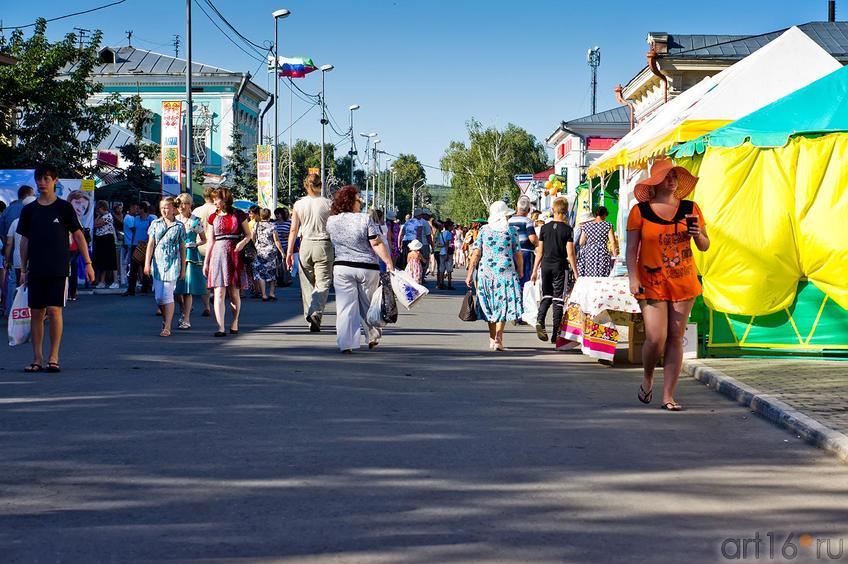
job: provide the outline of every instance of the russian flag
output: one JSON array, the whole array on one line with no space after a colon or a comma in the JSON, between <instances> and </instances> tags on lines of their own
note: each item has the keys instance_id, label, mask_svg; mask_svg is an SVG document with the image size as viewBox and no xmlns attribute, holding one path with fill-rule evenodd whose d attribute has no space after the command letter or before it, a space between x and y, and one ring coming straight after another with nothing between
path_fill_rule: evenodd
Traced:
<instances>
[{"instance_id":1,"label":"russian flag","mask_svg":"<svg viewBox=\"0 0 848 564\"><path fill-rule=\"evenodd\" d=\"M280 77L301 78L318 69L310 58L298 57L279 57L277 68ZM269 59L269 72L273 72L273 55Z\"/></svg>"}]
</instances>

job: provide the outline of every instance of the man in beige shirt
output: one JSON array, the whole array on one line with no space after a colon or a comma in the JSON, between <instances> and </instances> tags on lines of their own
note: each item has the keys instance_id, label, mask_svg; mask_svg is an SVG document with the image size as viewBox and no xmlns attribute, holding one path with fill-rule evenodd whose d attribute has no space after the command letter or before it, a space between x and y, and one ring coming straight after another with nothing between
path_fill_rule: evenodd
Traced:
<instances>
[{"instance_id":1,"label":"man in beige shirt","mask_svg":"<svg viewBox=\"0 0 848 564\"><path fill-rule=\"evenodd\" d=\"M205 203L199 206L192 211L192 215L199 218L201 222L201 226L205 231L208 224L208 217L217 210L213 200L215 189L208 186L204 188L203 195ZM210 296L208 292L201 297L204 306L203 317L210 317ZM208 242L197 246L201 256L205 258Z\"/></svg>"},{"instance_id":2,"label":"man in beige shirt","mask_svg":"<svg viewBox=\"0 0 848 564\"><path fill-rule=\"evenodd\" d=\"M309 174L303 182L308 195L298 200L293 206L291 227L288 244L289 252L286 259L287 266L290 271L293 266L295 243L299 233L301 239L298 274L300 282L305 317L312 332L319 332L324 309L326 305L333 273L334 252L326 227L327 220L330 214L331 201L321 196L321 182L319 174Z\"/></svg>"}]
</instances>

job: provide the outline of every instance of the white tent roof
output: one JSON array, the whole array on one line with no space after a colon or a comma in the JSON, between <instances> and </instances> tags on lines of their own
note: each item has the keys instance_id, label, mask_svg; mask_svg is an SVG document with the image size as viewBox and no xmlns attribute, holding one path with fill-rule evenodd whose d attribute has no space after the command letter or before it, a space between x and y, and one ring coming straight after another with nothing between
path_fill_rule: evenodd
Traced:
<instances>
[{"instance_id":1,"label":"white tent roof","mask_svg":"<svg viewBox=\"0 0 848 564\"><path fill-rule=\"evenodd\" d=\"M796 26L792 27L770 43L711 78L707 78L663 106L648 120L641 124L595 161L590 171L602 171L630 162L640 162L662 153L675 144L692 139L746 115L841 68L841 64Z\"/></svg>"}]
</instances>

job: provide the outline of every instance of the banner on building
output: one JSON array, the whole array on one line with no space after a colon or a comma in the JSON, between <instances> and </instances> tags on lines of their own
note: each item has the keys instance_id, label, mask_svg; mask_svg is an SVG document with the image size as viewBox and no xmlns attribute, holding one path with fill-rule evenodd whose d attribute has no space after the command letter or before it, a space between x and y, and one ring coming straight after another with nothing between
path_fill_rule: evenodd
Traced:
<instances>
[{"instance_id":1,"label":"banner on building","mask_svg":"<svg viewBox=\"0 0 848 564\"><path fill-rule=\"evenodd\" d=\"M162 101L161 151L161 181L163 194L176 195L181 192L182 177L181 168L181 143L182 121L181 115L182 101Z\"/></svg>"},{"instance_id":2,"label":"banner on building","mask_svg":"<svg viewBox=\"0 0 848 564\"><path fill-rule=\"evenodd\" d=\"M272 160L271 151L272 145L257 145L256 153L257 167L257 193L258 205L263 208L273 209Z\"/></svg>"}]
</instances>

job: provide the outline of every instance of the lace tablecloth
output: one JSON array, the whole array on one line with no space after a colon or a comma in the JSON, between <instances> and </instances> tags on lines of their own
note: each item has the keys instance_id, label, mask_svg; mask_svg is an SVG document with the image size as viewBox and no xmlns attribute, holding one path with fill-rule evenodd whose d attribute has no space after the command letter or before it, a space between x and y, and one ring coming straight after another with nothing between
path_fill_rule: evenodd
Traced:
<instances>
[{"instance_id":1,"label":"lace tablecloth","mask_svg":"<svg viewBox=\"0 0 848 564\"><path fill-rule=\"evenodd\" d=\"M577 280L568 300L567 308L556 344L557 349L564 350L579 346L582 352L588 356L607 362L613 362L619 338L619 331L610 316L610 312L640 313L638 302L629 290L629 280L625 277L582 277Z\"/></svg>"}]
</instances>

